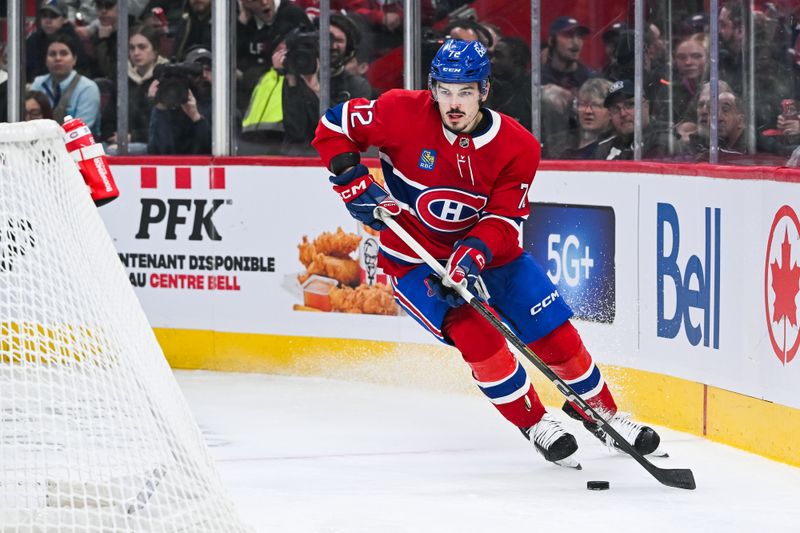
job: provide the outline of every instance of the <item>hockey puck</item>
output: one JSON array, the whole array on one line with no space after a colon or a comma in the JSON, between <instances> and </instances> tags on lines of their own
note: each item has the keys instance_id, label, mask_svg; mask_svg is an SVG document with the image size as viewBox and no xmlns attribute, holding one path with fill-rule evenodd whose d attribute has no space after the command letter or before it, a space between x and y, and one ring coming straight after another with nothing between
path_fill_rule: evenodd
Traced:
<instances>
[{"instance_id":1,"label":"hockey puck","mask_svg":"<svg viewBox=\"0 0 800 533\"><path fill-rule=\"evenodd\" d=\"M587 489L597 491L603 490L607 490L611 487L608 481L587 481Z\"/></svg>"}]
</instances>

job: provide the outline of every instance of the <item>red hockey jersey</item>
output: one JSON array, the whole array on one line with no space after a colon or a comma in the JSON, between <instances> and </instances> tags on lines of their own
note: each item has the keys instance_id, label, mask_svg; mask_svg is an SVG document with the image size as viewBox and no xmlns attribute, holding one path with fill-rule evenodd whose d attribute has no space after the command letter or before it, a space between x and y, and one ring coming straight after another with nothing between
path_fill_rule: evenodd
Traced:
<instances>
[{"instance_id":1,"label":"red hockey jersey","mask_svg":"<svg viewBox=\"0 0 800 533\"><path fill-rule=\"evenodd\" d=\"M429 91L391 90L375 100L353 99L328 110L319 123L313 143L328 168L333 157L345 152L363 152L370 146L377 146L387 188L403 210L397 221L436 258L446 262L455 242L469 235L480 238L492 252L490 267L508 263L521 253L521 227L529 212L527 195L540 159L540 147L533 135L508 116L484 108L489 126L471 134L454 134L445 128ZM379 264L389 275L401 275L423 262L389 229L381 233L381 254Z\"/></svg>"}]
</instances>

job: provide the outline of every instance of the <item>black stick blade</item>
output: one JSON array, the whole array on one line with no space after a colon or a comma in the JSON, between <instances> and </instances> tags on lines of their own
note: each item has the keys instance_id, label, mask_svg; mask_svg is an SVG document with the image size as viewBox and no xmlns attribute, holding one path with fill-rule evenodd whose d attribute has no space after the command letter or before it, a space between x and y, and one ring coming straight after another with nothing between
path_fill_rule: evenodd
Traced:
<instances>
[{"instance_id":1,"label":"black stick blade","mask_svg":"<svg viewBox=\"0 0 800 533\"><path fill-rule=\"evenodd\" d=\"M692 471L688 469L658 469L658 473L654 473L654 476L663 484L675 488L679 488L693 490L696 488L695 480Z\"/></svg>"}]
</instances>

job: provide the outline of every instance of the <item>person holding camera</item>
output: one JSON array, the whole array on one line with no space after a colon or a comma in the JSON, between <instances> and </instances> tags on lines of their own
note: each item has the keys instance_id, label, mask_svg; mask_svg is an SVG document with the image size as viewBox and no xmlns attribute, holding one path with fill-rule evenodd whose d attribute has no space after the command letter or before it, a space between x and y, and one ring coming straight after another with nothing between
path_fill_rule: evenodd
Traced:
<instances>
[{"instance_id":1,"label":"person holding camera","mask_svg":"<svg viewBox=\"0 0 800 533\"><path fill-rule=\"evenodd\" d=\"M288 0L277 2L273 0L238 0L238 15L236 32L237 42L237 57L238 67L243 73L255 68L261 76L269 67L268 61L278 45L291 30L298 28L306 28L310 26L310 21L302 8L293 2Z\"/></svg>"},{"instance_id":2,"label":"person holding camera","mask_svg":"<svg viewBox=\"0 0 800 533\"><path fill-rule=\"evenodd\" d=\"M236 28L237 66L237 76L239 80L237 94L237 109L243 109L262 77L271 67L270 60L279 45L293 29L310 29L311 23L303 9L292 1L260 0L238 0L238 14Z\"/></svg>"},{"instance_id":3,"label":"person holding camera","mask_svg":"<svg viewBox=\"0 0 800 533\"><path fill-rule=\"evenodd\" d=\"M165 64L156 66L154 73L155 80L151 83L148 93L154 99L155 104L151 112L149 130L148 153L157 155L174 154L211 154L211 92L210 88L211 54L208 49L197 47L186 53L186 61L178 64Z\"/></svg>"},{"instance_id":4,"label":"person holding camera","mask_svg":"<svg viewBox=\"0 0 800 533\"><path fill-rule=\"evenodd\" d=\"M286 79L283 95L283 122L285 134L284 145L288 150L303 153L310 150L309 144L312 139L319 119L319 93L320 89L318 49L319 36L318 32L308 33L292 33L286 40L287 48L285 63ZM355 47L342 40L349 37L342 28L356 27L343 15L333 14L331 18L332 49L331 54L330 103L335 105L354 98L373 98L373 89L362 76L354 75L343 67L354 52ZM349 42L355 43L355 36Z\"/></svg>"}]
</instances>

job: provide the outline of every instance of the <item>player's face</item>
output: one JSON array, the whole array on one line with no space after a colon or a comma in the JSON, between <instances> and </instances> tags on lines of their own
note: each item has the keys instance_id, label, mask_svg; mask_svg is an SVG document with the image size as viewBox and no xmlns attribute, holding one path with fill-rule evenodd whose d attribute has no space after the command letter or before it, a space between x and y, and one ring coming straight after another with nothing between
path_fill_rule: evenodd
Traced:
<instances>
[{"instance_id":1,"label":"player's face","mask_svg":"<svg viewBox=\"0 0 800 533\"><path fill-rule=\"evenodd\" d=\"M468 133L476 127L481 118L480 109L482 101L477 81L468 84L448 83L435 83L435 93L441 118L445 126L450 130L456 133Z\"/></svg>"}]
</instances>

